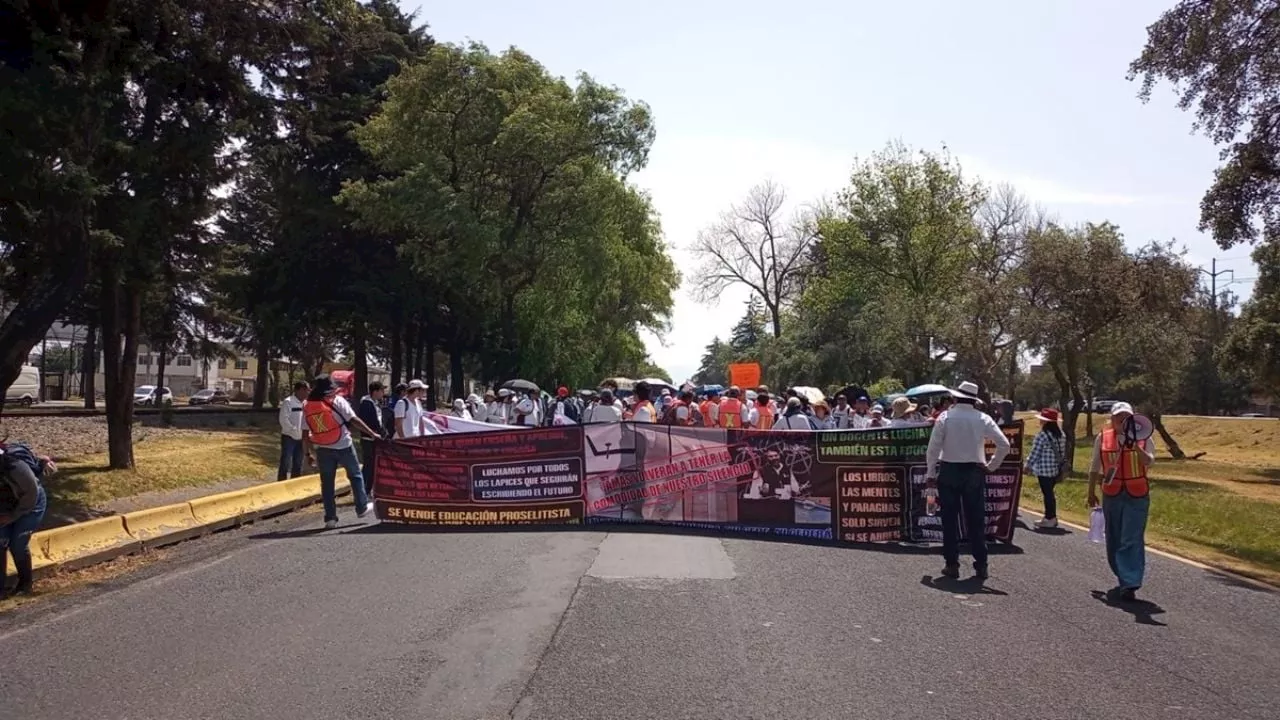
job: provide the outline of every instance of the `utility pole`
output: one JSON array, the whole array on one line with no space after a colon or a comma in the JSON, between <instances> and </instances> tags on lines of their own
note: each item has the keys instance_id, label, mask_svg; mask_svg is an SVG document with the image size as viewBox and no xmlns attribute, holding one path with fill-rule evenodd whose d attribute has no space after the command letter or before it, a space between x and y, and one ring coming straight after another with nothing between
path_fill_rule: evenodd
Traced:
<instances>
[{"instance_id":1,"label":"utility pole","mask_svg":"<svg viewBox=\"0 0 1280 720\"><path fill-rule=\"evenodd\" d=\"M1216 348L1220 339L1220 323L1218 309L1217 276L1227 274L1234 280L1234 274L1232 270L1217 270L1217 258L1212 258L1210 271L1198 267L1198 271L1207 275L1210 281L1211 296L1210 300L1211 320L1210 341L1212 346ZM1210 375L1202 390L1202 412L1209 412L1209 401L1211 397L1216 399L1218 395L1218 379L1216 367L1211 365Z\"/></svg>"}]
</instances>

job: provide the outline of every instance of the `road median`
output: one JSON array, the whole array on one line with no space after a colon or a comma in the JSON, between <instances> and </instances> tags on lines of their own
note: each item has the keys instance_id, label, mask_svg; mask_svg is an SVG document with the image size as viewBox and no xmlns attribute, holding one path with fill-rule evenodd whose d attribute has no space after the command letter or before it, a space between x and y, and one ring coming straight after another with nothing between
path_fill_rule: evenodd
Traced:
<instances>
[{"instance_id":1,"label":"road median","mask_svg":"<svg viewBox=\"0 0 1280 720\"><path fill-rule=\"evenodd\" d=\"M286 481L266 483L173 504L104 517L37 532L32 538L33 567L38 577L62 570L73 570L149 549L155 549L291 511L313 504L321 499L319 475L310 475ZM338 487L338 495L350 493L349 487Z\"/></svg>"}]
</instances>

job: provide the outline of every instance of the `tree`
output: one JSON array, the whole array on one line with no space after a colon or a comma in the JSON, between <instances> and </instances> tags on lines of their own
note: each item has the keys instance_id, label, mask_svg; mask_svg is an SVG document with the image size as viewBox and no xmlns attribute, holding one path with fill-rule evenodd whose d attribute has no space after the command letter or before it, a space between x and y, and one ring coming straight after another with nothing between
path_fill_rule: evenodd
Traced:
<instances>
[{"instance_id":1,"label":"tree","mask_svg":"<svg viewBox=\"0 0 1280 720\"><path fill-rule=\"evenodd\" d=\"M734 361L734 350L729 344L722 341L719 337L715 337L706 348L702 357L700 366L693 378L694 382L701 385L715 384L722 385L728 385L728 365Z\"/></svg>"},{"instance_id":2,"label":"tree","mask_svg":"<svg viewBox=\"0 0 1280 720\"><path fill-rule=\"evenodd\" d=\"M387 84L388 97L378 112L355 134L379 167L380 176L348 183L341 200L359 216L362 227L405 237L401 254L432 294L426 308L443 325L475 333L468 341L489 349L479 357L482 373L495 380L522 376L585 385L620 367L644 361L639 328L663 332L679 277L665 250L650 199L625 181L628 174L644 165L654 135L648 107L584 75L572 87L516 48L495 56L480 44L464 46L439 45Z\"/></svg>"},{"instance_id":3,"label":"tree","mask_svg":"<svg viewBox=\"0 0 1280 720\"><path fill-rule=\"evenodd\" d=\"M834 207L819 221L821 264L813 281L812 300L819 309L845 306L876 320L868 324L901 365L908 384L934 381L942 371L941 362L950 352L942 342L953 329L957 314L956 298L973 271L973 256L980 236L973 220L985 197L983 187L965 179L957 163L946 153L913 152L902 144L895 144L855 165L848 188L840 193Z\"/></svg>"},{"instance_id":4,"label":"tree","mask_svg":"<svg viewBox=\"0 0 1280 720\"><path fill-rule=\"evenodd\" d=\"M743 285L763 302L775 337L782 337L784 311L798 296L809 247L816 234L816 214L813 210L799 212L788 218L782 215L787 196L783 189L770 180L753 188L742 203L733 206L722 214L717 222L699 232L691 251L701 263L693 288L693 295L699 302L714 302L728 287Z\"/></svg>"},{"instance_id":5,"label":"tree","mask_svg":"<svg viewBox=\"0 0 1280 720\"><path fill-rule=\"evenodd\" d=\"M1275 81L1280 69L1280 5L1276 0L1244 0L1228 1L1182 0L1147 29L1148 38L1141 55L1130 65L1129 79L1142 78L1140 97L1147 102L1157 81L1170 81L1178 92L1180 109L1196 108L1196 127L1221 146L1224 163L1216 172L1214 182L1202 200L1200 230L1209 231L1223 248L1261 238L1280 242L1280 82Z\"/></svg>"},{"instance_id":6,"label":"tree","mask_svg":"<svg viewBox=\"0 0 1280 720\"><path fill-rule=\"evenodd\" d=\"M1218 352L1219 359L1228 371L1242 374L1250 378L1255 389L1272 397L1280 397L1280 239L1273 239L1257 246L1251 255L1258 268L1258 276L1252 297L1242 306L1239 318L1235 320Z\"/></svg>"},{"instance_id":7,"label":"tree","mask_svg":"<svg viewBox=\"0 0 1280 720\"><path fill-rule=\"evenodd\" d=\"M765 336L765 325L767 321L758 298L753 296L747 303L746 311L743 317L732 329L729 344L736 354L736 359L741 360L749 359L752 352L757 350Z\"/></svg>"}]
</instances>

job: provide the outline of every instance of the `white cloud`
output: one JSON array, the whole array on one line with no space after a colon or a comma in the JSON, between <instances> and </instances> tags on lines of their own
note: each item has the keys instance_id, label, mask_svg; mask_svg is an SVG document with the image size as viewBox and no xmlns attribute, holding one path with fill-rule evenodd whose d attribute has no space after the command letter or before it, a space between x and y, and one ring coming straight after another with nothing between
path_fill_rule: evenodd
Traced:
<instances>
[{"instance_id":1,"label":"white cloud","mask_svg":"<svg viewBox=\"0 0 1280 720\"><path fill-rule=\"evenodd\" d=\"M1014 186L1034 202L1048 206L1074 205L1103 206L1125 206L1148 202L1160 202L1158 198L1117 193L1082 190L1065 186L1051 179L1002 169L985 162L981 158L957 153L955 157L967 177L979 179L989 184L1007 183Z\"/></svg>"}]
</instances>

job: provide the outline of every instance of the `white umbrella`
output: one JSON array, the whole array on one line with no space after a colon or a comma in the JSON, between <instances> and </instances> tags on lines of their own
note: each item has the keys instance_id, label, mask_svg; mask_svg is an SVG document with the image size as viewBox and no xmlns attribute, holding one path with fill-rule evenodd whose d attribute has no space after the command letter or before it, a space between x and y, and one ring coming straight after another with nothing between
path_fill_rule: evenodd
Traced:
<instances>
[{"instance_id":1,"label":"white umbrella","mask_svg":"<svg viewBox=\"0 0 1280 720\"><path fill-rule=\"evenodd\" d=\"M822 391L814 387L804 386L796 386L792 388L798 395L802 395L808 400L810 404L815 404L825 401L825 396Z\"/></svg>"}]
</instances>

